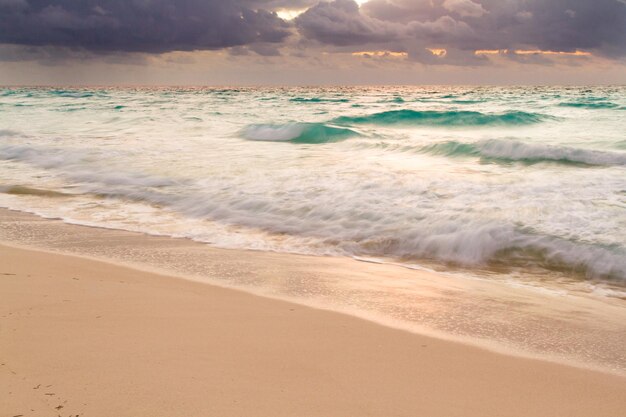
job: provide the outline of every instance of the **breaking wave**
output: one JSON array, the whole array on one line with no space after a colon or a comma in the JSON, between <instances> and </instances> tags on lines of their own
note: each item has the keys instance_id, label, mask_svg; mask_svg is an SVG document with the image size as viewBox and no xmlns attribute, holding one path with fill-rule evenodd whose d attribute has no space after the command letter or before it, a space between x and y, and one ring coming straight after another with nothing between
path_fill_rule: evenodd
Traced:
<instances>
[{"instance_id":1,"label":"breaking wave","mask_svg":"<svg viewBox=\"0 0 626 417\"><path fill-rule=\"evenodd\" d=\"M388 111L361 116L344 116L336 118L333 122L341 125L350 124L400 125L410 125L443 126L451 127L458 126L491 126L524 125L532 124L541 122L549 118L549 116L535 113L530 113L519 111L513 111L495 114L489 114L473 111L424 111L408 110L402 110Z\"/></svg>"},{"instance_id":2,"label":"breaking wave","mask_svg":"<svg viewBox=\"0 0 626 417\"><path fill-rule=\"evenodd\" d=\"M519 161L530 163L551 162L578 164L611 166L620 165L626 165L626 153L598 151L578 148L526 143L517 141L509 140L492 139L473 143L465 143L454 141L439 143L421 148L421 152L452 157L459 156L476 156L498 160Z\"/></svg>"},{"instance_id":3,"label":"breaking wave","mask_svg":"<svg viewBox=\"0 0 626 417\"><path fill-rule=\"evenodd\" d=\"M564 102L559 104L559 106L564 107L580 108L589 109L612 109L617 108L620 106L612 102L600 101L592 101L588 102Z\"/></svg>"},{"instance_id":4,"label":"breaking wave","mask_svg":"<svg viewBox=\"0 0 626 417\"><path fill-rule=\"evenodd\" d=\"M328 98L314 97L310 98L302 97L295 97L288 100L292 102L303 103L321 103L325 102L336 103L345 103L350 101L349 99L345 98Z\"/></svg>"},{"instance_id":5,"label":"breaking wave","mask_svg":"<svg viewBox=\"0 0 626 417\"><path fill-rule=\"evenodd\" d=\"M350 129L339 127L335 127L320 123L291 123L282 125L266 124L256 124L246 127L241 133L244 138L249 140L262 141L290 142L297 143L306 143L310 144L334 142L360 135L358 133Z\"/></svg>"}]
</instances>

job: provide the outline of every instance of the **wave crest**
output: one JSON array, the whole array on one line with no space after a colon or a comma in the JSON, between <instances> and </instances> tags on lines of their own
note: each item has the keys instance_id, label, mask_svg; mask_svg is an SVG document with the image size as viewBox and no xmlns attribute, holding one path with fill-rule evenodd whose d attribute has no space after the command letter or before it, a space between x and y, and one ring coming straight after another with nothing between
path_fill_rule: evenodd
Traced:
<instances>
[{"instance_id":1,"label":"wave crest","mask_svg":"<svg viewBox=\"0 0 626 417\"><path fill-rule=\"evenodd\" d=\"M334 142L360 135L356 132L348 128L335 127L320 123L291 123L282 125L266 124L256 124L246 127L241 134L245 139L259 141L291 142L298 143L307 143L312 144Z\"/></svg>"},{"instance_id":2,"label":"wave crest","mask_svg":"<svg viewBox=\"0 0 626 417\"><path fill-rule=\"evenodd\" d=\"M527 163L552 162L612 166L626 165L626 154L622 153L591 150L577 148L527 143L509 140L492 139L474 143L465 143L452 141L435 144L422 148L422 152L453 157L458 156L479 156L485 158L500 160L529 162Z\"/></svg>"},{"instance_id":3,"label":"wave crest","mask_svg":"<svg viewBox=\"0 0 626 417\"><path fill-rule=\"evenodd\" d=\"M334 103L345 103L350 101L349 99L345 98L331 98L313 97L309 98L303 97L295 97L288 100L292 102L303 103L321 103L325 102Z\"/></svg>"},{"instance_id":4,"label":"wave crest","mask_svg":"<svg viewBox=\"0 0 626 417\"><path fill-rule=\"evenodd\" d=\"M560 107L567 107L587 109L614 109L620 106L612 102L602 101L591 101L589 102L564 102L559 104Z\"/></svg>"},{"instance_id":5,"label":"wave crest","mask_svg":"<svg viewBox=\"0 0 626 417\"><path fill-rule=\"evenodd\" d=\"M549 118L549 116L535 113L530 113L519 111L513 111L495 114L489 114L473 111L420 111L404 109L405 110L398 110L388 111L361 116L342 116L337 118L332 122L341 124L409 125L442 126L482 126L515 125L524 125L538 123Z\"/></svg>"}]
</instances>

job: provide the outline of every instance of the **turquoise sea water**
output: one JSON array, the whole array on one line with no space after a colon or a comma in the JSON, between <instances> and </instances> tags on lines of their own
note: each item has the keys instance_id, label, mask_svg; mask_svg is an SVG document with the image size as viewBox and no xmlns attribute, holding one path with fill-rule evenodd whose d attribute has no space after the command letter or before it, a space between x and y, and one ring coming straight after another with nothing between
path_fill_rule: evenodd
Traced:
<instances>
[{"instance_id":1,"label":"turquoise sea water","mask_svg":"<svg viewBox=\"0 0 626 417\"><path fill-rule=\"evenodd\" d=\"M529 87L525 88L453 87L337 87L333 88L0 88L0 206L29 211L73 222L190 238L217 246L367 258L483 276L512 276L535 282L565 281L626 286L626 87Z\"/></svg>"}]
</instances>

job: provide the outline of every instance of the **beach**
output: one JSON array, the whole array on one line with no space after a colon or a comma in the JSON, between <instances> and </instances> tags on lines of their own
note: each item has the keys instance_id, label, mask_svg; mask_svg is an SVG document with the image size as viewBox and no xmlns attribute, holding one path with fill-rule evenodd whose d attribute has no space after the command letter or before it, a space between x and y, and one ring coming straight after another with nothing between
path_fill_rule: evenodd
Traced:
<instances>
[{"instance_id":1,"label":"beach","mask_svg":"<svg viewBox=\"0 0 626 417\"><path fill-rule=\"evenodd\" d=\"M19 247L14 243L0 245L1 343L0 384L5 395L0 406L3 415L44 416L96 415L101 416L311 416L618 416L626 407L626 379L617 375L508 354L374 323L360 318L231 289L88 258ZM78 233L85 245L121 245L120 231L74 226L6 210L2 211L4 232L20 221L24 231L47 232L61 226L67 234ZM221 273L245 274L245 258L260 262L253 252L226 250L231 256L222 256ZM294 274L300 261L293 255L280 254L271 261L275 276ZM164 245L149 236L133 236L154 249ZM353 265L371 266L349 260L353 273L362 273Z\"/></svg>"}]
</instances>

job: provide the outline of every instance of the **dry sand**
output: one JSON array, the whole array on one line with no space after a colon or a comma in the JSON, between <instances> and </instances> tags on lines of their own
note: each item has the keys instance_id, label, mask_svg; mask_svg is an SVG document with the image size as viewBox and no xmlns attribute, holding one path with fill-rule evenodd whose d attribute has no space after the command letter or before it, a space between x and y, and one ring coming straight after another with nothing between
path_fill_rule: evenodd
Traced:
<instances>
[{"instance_id":1,"label":"dry sand","mask_svg":"<svg viewBox=\"0 0 626 417\"><path fill-rule=\"evenodd\" d=\"M184 417L201 416L385 416L459 416L618 417L626 414L626 378L537 360L504 355L465 345L392 329L349 316L265 298L237 291L150 273L94 260L0 245L0 416L5 416Z\"/></svg>"}]
</instances>

